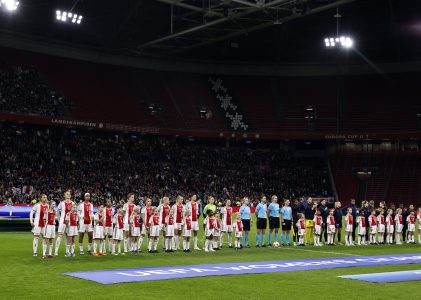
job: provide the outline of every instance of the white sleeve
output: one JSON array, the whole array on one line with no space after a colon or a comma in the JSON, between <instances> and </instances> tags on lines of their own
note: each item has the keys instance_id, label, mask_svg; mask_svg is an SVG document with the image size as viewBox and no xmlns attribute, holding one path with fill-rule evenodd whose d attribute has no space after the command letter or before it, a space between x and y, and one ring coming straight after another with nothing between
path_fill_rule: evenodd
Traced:
<instances>
[{"instance_id":1,"label":"white sleeve","mask_svg":"<svg viewBox=\"0 0 421 300\"><path fill-rule=\"evenodd\" d=\"M40 204L35 204L32 209L30 213L30 224L33 225L34 225L34 219L35 219L34 215L35 215L37 211L37 206Z\"/></svg>"}]
</instances>

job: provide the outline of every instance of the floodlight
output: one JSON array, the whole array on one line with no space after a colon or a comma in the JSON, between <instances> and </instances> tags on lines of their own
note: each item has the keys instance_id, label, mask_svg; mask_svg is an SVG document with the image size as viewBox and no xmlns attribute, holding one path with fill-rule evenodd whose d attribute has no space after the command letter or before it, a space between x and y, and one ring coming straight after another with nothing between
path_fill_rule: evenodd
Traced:
<instances>
[{"instance_id":1,"label":"floodlight","mask_svg":"<svg viewBox=\"0 0 421 300\"><path fill-rule=\"evenodd\" d=\"M82 16L78 14L71 12L56 10L56 18L58 21L71 23L76 24L81 24L82 18Z\"/></svg>"},{"instance_id":2,"label":"floodlight","mask_svg":"<svg viewBox=\"0 0 421 300\"><path fill-rule=\"evenodd\" d=\"M12 0L0 0L0 7L8 11L13 11L17 10L18 7L20 3L18 2L20 1Z\"/></svg>"},{"instance_id":3,"label":"floodlight","mask_svg":"<svg viewBox=\"0 0 421 300\"><path fill-rule=\"evenodd\" d=\"M333 47L338 48L349 48L353 47L354 42L352 38L347 36L338 36L336 37L328 37L324 39L325 45L325 46L329 48Z\"/></svg>"}]
</instances>

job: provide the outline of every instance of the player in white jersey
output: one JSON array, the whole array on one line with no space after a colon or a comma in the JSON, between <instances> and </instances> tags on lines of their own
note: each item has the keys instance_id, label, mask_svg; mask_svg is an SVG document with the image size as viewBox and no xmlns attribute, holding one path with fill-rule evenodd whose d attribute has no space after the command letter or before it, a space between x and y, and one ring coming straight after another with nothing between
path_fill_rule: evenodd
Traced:
<instances>
[{"instance_id":1,"label":"player in white jersey","mask_svg":"<svg viewBox=\"0 0 421 300\"><path fill-rule=\"evenodd\" d=\"M45 243L43 243L43 258L47 257L46 252L47 254L47 245L49 245L48 257L54 257L52 256L53 248L53 241L55 237L55 230L56 218L55 203L54 201L50 201L49 209L47 211L44 215L46 225L45 228L44 237Z\"/></svg>"},{"instance_id":2,"label":"player in white jersey","mask_svg":"<svg viewBox=\"0 0 421 300\"><path fill-rule=\"evenodd\" d=\"M163 248L163 250L167 250L165 248L165 226L166 218L169 213L171 206L170 208L169 202L169 198L167 197L163 197L160 202L160 205L158 206L158 210L160 218L160 232L162 232L163 240L163 244L162 242Z\"/></svg>"},{"instance_id":3,"label":"player in white jersey","mask_svg":"<svg viewBox=\"0 0 421 300\"><path fill-rule=\"evenodd\" d=\"M227 199L226 202L226 206L221 208L222 222L221 234L220 241L220 248L222 248L223 240L225 234L229 235L228 236L228 244L229 248L232 248L232 242L233 222L232 217L233 213L233 209L231 206L231 200Z\"/></svg>"},{"instance_id":4,"label":"player in white jersey","mask_svg":"<svg viewBox=\"0 0 421 300\"><path fill-rule=\"evenodd\" d=\"M212 241L213 249L215 250L219 250L218 245L218 243L220 239L222 224L221 225L220 213L217 211L215 214L214 222L213 237L213 243Z\"/></svg>"},{"instance_id":5,"label":"player in white jersey","mask_svg":"<svg viewBox=\"0 0 421 300\"><path fill-rule=\"evenodd\" d=\"M329 212L329 214L326 220L327 228L327 233L328 237L327 244L332 246L336 245L334 243L334 238L336 230L336 226L334 214L335 209L330 209Z\"/></svg>"},{"instance_id":6,"label":"player in white jersey","mask_svg":"<svg viewBox=\"0 0 421 300\"><path fill-rule=\"evenodd\" d=\"M366 240L365 242L366 237L366 233L367 227L366 221L363 208L361 209L356 221L358 225L358 245L366 245Z\"/></svg>"},{"instance_id":7,"label":"player in white jersey","mask_svg":"<svg viewBox=\"0 0 421 300\"><path fill-rule=\"evenodd\" d=\"M139 213L140 212L139 207L135 207L131 216L131 223L130 221L131 227L131 231L130 229L131 235L130 252L133 253L140 253L140 243L139 239L141 231L141 217Z\"/></svg>"},{"instance_id":8,"label":"player in white jersey","mask_svg":"<svg viewBox=\"0 0 421 300\"><path fill-rule=\"evenodd\" d=\"M74 203L70 211L66 216L67 230L66 256L68 257L73 256L75 256L75 237L78 236L78 218L77 207Z\"/></svg>"},{"instance_id":9,"label":"player in white jersey","mask_svg":"<svg viewBox=\"0 0 421 300\"><path fill-rule=\"evenodd\" d=\"M384 210L382 209L380 209L379 214L377 217L378 231L378 238L379 244L384 244L385 230L386 229L385 222Z\"/></svg>"},{"instance_id":10,"label":"player in white jersey","mask_svg":"<svg viewBox=\"0 0 421 300\"><path fill-rule=\"evenodd\" d=\"M352 212L352 208L348 208L347 213L346 217L345 215L346 225L346 234L345 236L346 246L353 246L352 234L353 230L353 221L354 223Z\"/></svg>"},{"instance_id":11,"label":"player in white jersey","mask_svg":"<svg viewBox=\"0 0 421 300\"><path fill-rule=\"evenodd\" d=\"M91 197L89 193L85 193L83 202L79 204L78 208L79 220L79 243L80 255L84 255L84 250L83 243L84 233L88 231L88 249L87 254L91 254L92 245L93 237L93 227L92 223L93 221L93 206L90 202Z\"/></svg>"},{"instance_id":12,"label":"player in white jersey","mask_svg":"<svg viewBox=\"0 0 421 300\"><path fill-rule=\"evenodd\" d=\"M408 236L407 243L411 243L415 244L414 234L415 232L415 221L416 223L415 211L414 213L413 209L407 217L407 220L406 220L408 228Z\"/></svg>"},{"instance_id":13,"label":"player in white jersey","mask_svg":"<svg viewBox=\"0 0 421 300\"><path fill-rule=\"evenodd\" d=\"M150 198L147 198L145 202L145 206L141 209L142 223L141 235L139 239L140 243L140 248L141 248L143 241L143 240L146 235L147 239L147 244L149 244L149 222L152 215L153 208L152 208L151 204L152 202Z\"/></svg>"},{"instance_id":14,"label":"player in white jersey","mask_svg":"<svg viewBox=\"0 0 421 300\"><path fill-rule=\"evenodd\" d=\"M47 211L49 207L47 200L47 196L45 194L41 194L40 201L40 203L35 204L32 209L30 213L30 222L34 236L33 243L33 256L37 256L38 248L38 243L39 237L40 235L44 236L45 222L45 217L44 215ZM44 239L43 238L42 244L43 242L43 248L45 243Z\"/></svg>"},{"instance_id":15,"label":"player in white jersey","mask_svg":"<svg viewBox=\"0 0 421 300\"><path fill-rule=\"evenodd\" d=\"M114 208L112 207L112 203L111 199L107 199L106 204L106 206L104 212L105 216L104 235L104 248L105 248L105 240L108 236L108 250L110 254L112 251L112 247L113 241L112 236L113 238L113 222L115 211L114 213ZM103 253L106 253L106 249L105 249L103 249Z\"/></svg>"},{"instance_id":16,"label":"player in white jersey","mask_svg":"<svg viewBox=\"0 0 421 300\"><path fill-rule=\"evenodd\" d=\"M94 245L93 249L94 251L93 256L99 256L106 255L104 252L104 225L105 221L104 206L100 205L97 212L94 216ZM97 249L99 245L99 250L97 253Z\"/></svg>"},{"instance_id":17,"label":"player in white jersey","mask_svg":"<svg viewBox=\"0 0 421 300\"><path fill-rule=\"evenodd\" d=\"M115 226L114 227L113 239L112 252L113 255L125 255L125 252L121 253L121 242L124 238L124 212L122 208L120 206L117 211L116 215L114 217L114 222ZM116 245L117 247L117 254L116 251Z\"/></svg>"},{"instance_id":18,"label":"player in white jersey","mask_svg":"<svg viewBox=\"0 0 421 300\"><path fill-rule=\"evenodd\" d=\"M180 242L182 234L182 229L183 219L185 212L185 208L183 204L183 197L179 195L176 199L176 203L173 205L175 224L175 236L173 240L173 247L176 251L180 249Z\"/></svg>"},{"instance_id":19,"label":"player in white jersey","mask_svg":"<svg viewBox=\"0 0 421 300\"><path fill-rule=\"evenodd\" d=\"M391 244L393 243L394 229L394 220L392 215L393 211L392 209L388 209L387 211L387 215L385 221L387 230L385 231L387 232L386 241L387 244Z\"/></svg>"},{"instance_id":20,"label":"player in white jersey","mask_svg":"<svg viewBox=\"0 0 421 300\"><path fill-rule=\"evenodd\" d=\"M151 253L157 253L158 237L159 239L160 223L159 216L157 208L153 208L152 215L149 222L150 238L148 244L148 252Z\"/></svg>"},{"instance_id":21,"label":"player in white jersey","mask_svg":"<svg viewBox=\"0 0 421 300\"><path fill-rule=\"evenodd\" d=\"M205 244L205 252L214 252L215 250L213 249L212 242L213 236L215 220L213 216L213 212L212 210L208 210L207 212L207 216L204 221L205 229L205 235L206 239Z\"/></svg>"},{"instance_id":22,"label":"player in white jersey","mask_svg":"<svg viewBox=\"0 0 421 300\"><path fill-rule=\"evenodd\" d=\"M190 240L192 229L191 213L190 210L186 210L185 215L183 221L183 234L184 238L183 243L183 252L190 252Z\"/></svg>"},{"instance_id":23,"label":"player in white jersey","mask_svg":"<svg viewBox=\"0 0 421 300\"><path fill-rule=\"evenodd\" d=\"M198 246L198 242L199 222L198 223L199 215L199 206L197 202L197 195L193 195L190 199L190 200L186 205L186 210L189 210L191 213L191 219L192 223L191 225L192 229L193 237L194 250L201 250Z\"/></svg>"},{"instance_id":24,"label":"player in white jersey","mask_svg":"<svg viewBox=\"0 0 421 300\"><path fill-rule=\"evenodd\" d=\"M173 208L170 208L169 212L166 217L166 219L164 223L165 227L165 238L164 243L165 251L168 252L173 252L173 246L174 230L175 222Z\"/></svg>"},{"instance_id":25,"label":"player in white jersey","mask_svg":"<svg viewBox=\"0 0 421 300\"><path fill-rule=\"evenodd\" d=\"M57 237L55 245L55 256L58 256L58 253L62 237L65 232L67 236L67 222L65 217L70 211L74 203L71 199L71 195L70 191L66 191L64 194L64 201L60 202L58 206L59 218L60 216ZM66 241L66 247L67 245L67 239Z\"/></svg>"},{"instance_id":26,"label":"player in white jersey","mask_svg":"<svg viewBox=\"0 0 421 300\"><path fill-rule=\"evenodd\" d=\"M402 214L402 209L400 208L398 208L396 212L395 220L396 238L396 244L402 244L402 233L404 225L404 222Z\"/></svg>"},{"instance_id":27,"label":"player in white jersey","mask_svg":"<svg viewBox=\"0 0 421 300\"><path fill-rule=\"evenodd\" d=\"M370 234L369 239L370 237L369 244L377 244L376 238L377 230L377 220L375 208L371 210L371 214L369 217Z\"/></svg>"},{"instance_id":28,"label":"player in white jersey","mask_svg":"<svg viewBox=\"0 0 421 300\"><path fill-rule=\"evenodd\" d=\"M243 227L241 218L241 214L238 212L236 216L236 220L233 226L233 228L235 231L235 249L237 250L241 249L241 242L243 230Z\"/></svg>"},{"instance_id":29,"label":"player in white jersey","mask_svg":"<svg viewBox=\"0 0 421 300\"><path fill-rule=\"evenodd\" d=\"M129 193L127 197L127 202L124 204L123 209L125 213L124 216L124 229L125 233L124 244L123 243L124 248L124 252L127 253L127 249L129 248L130 234L130 228L131 230L130 222L130 218L132 214L135 207L134 201L135 197L133 193Z\"/></svg>"}]
</instances>

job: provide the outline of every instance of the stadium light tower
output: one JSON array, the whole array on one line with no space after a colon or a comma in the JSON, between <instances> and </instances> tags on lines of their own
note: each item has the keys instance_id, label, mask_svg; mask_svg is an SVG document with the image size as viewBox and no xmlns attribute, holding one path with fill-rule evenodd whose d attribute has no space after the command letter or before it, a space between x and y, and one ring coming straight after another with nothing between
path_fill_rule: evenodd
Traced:
<instances>
[{"instance_id":1,"label":"stadium light tower","mask_svg":"<svg viewBox=\"0 0 421 300\"><path fill-rule=\"evenodd\" d=\"M352 37L344 35L340 35L339 33L340 25L340 20L342 16L339 13L339 8L337 8L337 11L334 17L336 20L336 36L334 36L326 37L324 40L326 48L344 48L348 49L353 47L354 43L354 41Z\"/></svg>"},{"instance_id":2,"label":"stadium light tower","mask_svg":"<svg viewBox=\"0 0 421 300\"><path fill-rule=\"evenodd\" d=\"M73 5L70 10L59 10L61 9L56 10L56 20L59 22L66 23L70 23L80 25L82 22L83 17L81 14L75 13L73 11L77 4L78 4L79 0L76 0L76 1Z\"/></svg>"},{"instance_id":3,"label":"stadium light tower","mask_svg":"<svg viewBox=\"0 0 421 300\"><path fill-rule=\"evenodd\" d=\"M56 20L61 22L66 23L81 24L83 17L82 15L79 15L75 13L65 11L57 10L56 13Z\"/></svg>"},{"instance_id":4,"label":"stadium light tower","mask_svg":"<svg viewBox=\"0 0 421 300\"><path fill-rule=\"evenodd\" d=\"M1 0L0 3L0 7L5 10L8 11L12 12L17 10L18 6L19 6L20 2L15 0Z\"/></svg>"}]
</instances>

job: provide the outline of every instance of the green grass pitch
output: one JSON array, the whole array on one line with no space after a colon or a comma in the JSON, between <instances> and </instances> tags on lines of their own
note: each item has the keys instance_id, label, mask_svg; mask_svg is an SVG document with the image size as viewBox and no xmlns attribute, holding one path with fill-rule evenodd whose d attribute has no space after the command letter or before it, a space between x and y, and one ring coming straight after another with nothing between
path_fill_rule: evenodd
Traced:
<instances>
[{"instance_id":1,"label":"green grass pitch","mask_svg":"<svg viewBox=\"0 0 421 300\"><path fill-rule=\"evenodd\" d=\"M161 252L156 254L143 253L138 255L95 257L86 255L69 258L64 257L64 242L62 240L60 256L43 260L40 256L32 258L32 233L0 232L0 299L153 299L276 299L280 298L295 299L337 299L341 297L348 299L400 299L406 296L413 298L420 293L420 281L380 284L336 278L341 275L421 269L421 264L397 265L345 268L262 274L218 276L106 285L67 276L60 273L74 271L114 269L133 267L181 265L274 260L331 257L341 257L351 255L374 255L408 253L421 253L421 245L396 245L349 247L342 246L330 247L311 247L254 248L238 250L226 248L215 253L204 253L203 251L170 253ZM252 245L254 241L254 231L251 235Z\"/></svg>"}]
</instances>

